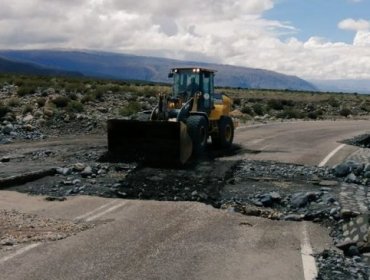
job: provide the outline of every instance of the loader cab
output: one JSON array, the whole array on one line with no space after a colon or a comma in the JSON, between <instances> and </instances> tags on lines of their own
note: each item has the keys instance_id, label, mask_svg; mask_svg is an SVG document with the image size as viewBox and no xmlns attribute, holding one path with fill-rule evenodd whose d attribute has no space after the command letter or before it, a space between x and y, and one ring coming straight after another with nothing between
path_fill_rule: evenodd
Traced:
<instances>
[{"instance_id":1,"label":"loader cab","mask_svg":"<svg viewBox=\"0 0 370 280\"><path fill-rule=\"evenodd\" d=\"M200 94L199 103L199 110L205 112L209 113L213 107L214 87L214 79L215 71L207 69L201 68L173 68L169 74L169 78L173 78L173 97L181 99L185 101L189 100L196 94Z\"/></svg>"}]
</instances>

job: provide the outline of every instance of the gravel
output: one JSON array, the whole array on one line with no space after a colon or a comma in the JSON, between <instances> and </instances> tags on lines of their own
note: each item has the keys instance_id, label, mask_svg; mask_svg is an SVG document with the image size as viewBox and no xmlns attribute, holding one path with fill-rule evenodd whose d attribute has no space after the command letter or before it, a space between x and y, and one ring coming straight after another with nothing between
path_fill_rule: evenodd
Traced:
<instances>
[{"instance_id":1,"label":"gravel","mask_svg":"<svg viewBox=\"0 0 370 280\"><path fill-rule=\"evenodd\" d=\"M85 223L67 221L66 220L46 218L33 214L27 214L14 210L8 210L0 209L0 250L20 244L27 243L36 242L53 241L62 239L93 227L93 225Z\"/></svg>"},{"instance_id":2,"label":"gravel","mask_svg":"<svg viewBox=\"0 0 370 280\"><path fill-rule=\"evenodd\" d=\"M349 257L344 256L339 252L331 250L324 250L322 253L315 256L316 262L318 266L318 273L317 280L342 280L369 279L370 273L370 269L368 265L364 262L364 259L359 256Z\"/></svg>"}]
</instances>

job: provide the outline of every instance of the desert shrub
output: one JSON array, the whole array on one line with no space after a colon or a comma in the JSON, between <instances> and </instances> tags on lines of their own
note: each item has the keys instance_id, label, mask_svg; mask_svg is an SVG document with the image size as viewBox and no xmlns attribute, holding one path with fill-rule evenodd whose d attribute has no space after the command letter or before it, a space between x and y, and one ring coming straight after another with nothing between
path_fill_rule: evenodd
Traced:
<instances>
[{"instance_id":1,"label":"desert shrub","mask_svg":"<svg viewBox=\"0 0 370 280\"><path fill-rule=\"evenodd\" d=\"M18 107L20 105L20 101L19 98L15 97L11 98L10 98L7 103L8 106L13 107Z\"/></svg>"},{"instance_id":2,"label":"desert shrub","mask_svg":"<svg viewBox=\"0 0 370 280\"><path fill-rule=\"evenodd\" d=\"M292 100L286 99L281 99L280 101L283 106L293 107L295 104L296 103Z\"/></svg>"},{"instance_id":3,"label":"desert shrub","mask_svg":"<svg viewBox=\"0 0 370 280\"><path fill-rule=\"evenodd\" d=\"M360 109L366 112L370 112L370 104L368 102L364 102L360 105Z\"/></svg>"},{"instance_id":4,"label":"desert shrub","mask_svg":"<svg viewBox=\"0 0 370 280\"><path fill-rule=\"evenodd\" d=\"M114 85L110 87L110 90L115 93L119 92L120 90L120 86L118 85Z\"/></svg>"},{"instance_id":5,"label":"desert shrub","mask_svg":"<svg viewBox=\"0 0 370 280\"><path fill-rule=\"evenodd\" d=\"M33 106L31 104L27 104L23 107L22 112L24 114L31 113L33 110Z\"/></svg>"},{"instance_id":6,"label":"desert shrub","mask_svg":"<svg viewBox=\"0 0 370 280\"><path fill-rule=\"evenodd\" d=\"M252 105L252 106L254 113L261 116L264 115L264 110L263 105L259 103L256 103Z\"/></svg>"},{"instance_id":7,"label":"desert shrub","mask_svg":"<svg viewBox=\"0 0 370 280\"><path fill-rule=\"evenodd\" d=\"M279 99L269 99L267 103L268 107L275 110L279 110L279 111L284 109L284 107L281 100Z\"/></svg>"},{"instance_id":8,"label":"desert shrub","mask_svg":"<svg viewBox=\"0 0 370 280\"><path fill-rule=\"evenodd\" d=\"M262 101L262 98L249 98L248 97L247 102L253 103L260 102Z\"/></svg>"},{"instance_id":9,"label":"desert shrub","mask_svg":"<svg viewBox=\"0 0 370 280\"><path fill-rule=\"evenodd\" d=\"M65 96L57 96L56 98L52 100L52 104L53 103L57 106L55 107L61 108L66 107L71 100L69 100L71 99Z\"/></svg>"},{"instance_id":10,"label":"desert shrub","mask_svg":"<svg viewBox=\"0 0 370 280\"><path fill-rule=\"evenodd\" d=\"M236 97L236 98L233 99L233 104L239 106L241 105L241 99Z\"/></svg>"},{"instance_id":11,"label":"desert shrub","mask_svg":"<svg viewBox=\"0 0 370 280\"><path fill-rule=\"evenodd\" d=\"M71 112L78 113L82 112L84 110L83 105L82 103L78 101L73 100L69 102L67 106L67 111Z\"/></svg>"},{"instance_id":12,"label":"desert shrub","mask_svg":"<svg viewBox=\"0 0 370 280\"><path fill-rule=\"evenodd\" d=\"M289 108L286 109L278 114L277 117L279 118L290 119L294 118L298 119L299 118L303 118L305 117L304 113L301 112L295 109Z\"/></svg>"},{"instance_id":13,"label":"desert shrub","mask_svg":"<svg viewBox=\"0 0 370 280\"><path fill-rule=\"evenodd\" d=\"M35 87L29 86L21 86L18 90L17 95L18 93L18 96L22 97L26 95L33 94L34 94L36 90Z\"/></svg>"},{"instance_id":14,"label":"desert shrub","mask_svg":"<svg viewBox=\"0 0 370 280\"><path fill-rule=\"evenodd\" d=\"M360 108L361 110L366 112L370 112L370 106L361 106Z\"/></svg>"},{"instance_id":15,"label":"desert shrub","mask_svg":"<svg viewBox=\"0 0 370 280\"><path fill-rule=\"evenodd\" d=\"M70 92L66 95L72 100L78 100L78 97L76 93L74 92Z\"/></svg>"},{"instance_id":16,"label":"desert shrub","mask_svg":"<svg viewBox=\"0 0 370 280\"><path fill-rule=\"evenodd\" d=\"M320 110L316 110L318 111L312 111L308 113L307 112L307 117L311 119L317 119L323 115L323 112Z\"/></svg>"},{"instance_id":17,"label":"desert shrub","mask_svg":"<svg viewBox=\"0 0 370 280\"><path fill-rule=\"evenodd\" d=\"M352 114L351 110L348 108L342 108L339 112L340 115L346 117L347 117Z\"/></svg>"},{"instance_id":18,"label":"desert shrub","mask_svg":"<svg viewBox=\"0 0 370 280\"><path fill-rule=\"evenodd\" d=\"M242 113L247 114L251 116L255 115L254 114L253 110L250 106L244 105L241 110Z\"/></svg>"},{"instance_id":19,"label":"desert shrub","mask_svg":"<svg viewBox=\"0 0 370 280\"><path fill-rule=\"evenodd\" d=\"M316 106L312 103L308 103L305 108L306 111L309 112L315 112L316 108Z\"/></svg>"},{"instance_id":20,"label":"desert shrub","mask_svg":"<svg viewBox=\"0 0 370 280\"><path fill-rule=\"evenodd\" d=\"M135 101L131 101L133 102L130 102L124 107L120 109L119 113L123 116L129 116L134 114L140 111L141 109L141 104Z\"/></svg>"},{"instance_id":21,"label":"desert shrub","mask_svg":"<svg viewBox=\"0 0 370 280\"><path fill-rule=\"evenodd\" d=\"M95 99L99 101L103 101L104 99L104 95L106 91L103 89L99 89L95 92L94 96L95 94Z\"/></svg>"},{"instance_id":22,"label":"desert shrub","mask_svg":"<svg viewBox=\"0 0 370 280\"><path fill-rule=\"evenodd\" d=\"M46 98L44 97L39 97L38 99L37 97L36 103L37 103L39 107L43 107L44 106L46 102Z\"/></svg>"},{"instance_id":23,"label":"desert shrub","mask_svg":"<svg viewBox=\"0 0 370 280\"><path fill-rule=\"evenodd\" d=\"M340 102L333 96L332 96L326 101L328 102L330 106L334 107L338 107L340 106Z\"/></svg>"},{"instance_id":24,"label":"desert shrub","mask_svg":"<svg viewBox=\"0 0 370 280\"><path fill-rule=\"evenodd\" d=\"M0 118L4 117L9 111L10 113L10 108L8 106L4 105L1 103L0 104Z\"/></svg>"},{"instance_id":25,"label":"desert shrub","mask_svg":"<svg viewBox=\"0 0 370 280\"><path fill-rule=\"evenodd\" d=\"M89 94L84 95L81 100L82 103L87 103L95 100L95 96L93 94L89 93Z\"/></svg>"}]
</instances>

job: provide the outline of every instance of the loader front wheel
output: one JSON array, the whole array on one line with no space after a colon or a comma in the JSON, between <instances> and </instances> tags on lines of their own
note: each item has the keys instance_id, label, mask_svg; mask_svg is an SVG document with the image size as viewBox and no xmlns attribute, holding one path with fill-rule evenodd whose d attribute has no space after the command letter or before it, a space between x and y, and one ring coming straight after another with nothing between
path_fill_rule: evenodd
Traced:
<instances>
[{"instance_id":1,"label":"loader front wheel","mask_svg":"<svg viewBox=\"0 0 370 280\"><path fill-rule=\"evenodd\" d=\"M196 116L190 116L187 120L187 127L188 133L191 139L192 139L193 149L193 155L198 156L202 154L205 150L207 142L208 134L208 124L206 118L202 116L194 115Z\"/></svg>"},{"instance_id":2,"label":"loader front wheel","mask_svg":"<svg viewBox=\"0 0 370 280\"><path fill-rule=\"evenodd\" d=\"M213 135L211 135L212 140L212 144L216 147L226 149L224 148L229 148L232 144L234 136L234 126L233 122L231 118L227 116L223 116L218 122L218 133Z\"/></svg>"}]
</instances>

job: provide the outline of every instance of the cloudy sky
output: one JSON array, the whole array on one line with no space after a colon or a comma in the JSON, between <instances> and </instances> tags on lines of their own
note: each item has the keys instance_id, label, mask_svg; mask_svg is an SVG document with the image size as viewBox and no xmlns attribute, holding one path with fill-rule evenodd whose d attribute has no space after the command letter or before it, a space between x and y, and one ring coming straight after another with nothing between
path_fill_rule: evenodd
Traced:
<instances>
[{"instance_id":1,"label":"cloudy sky","mask_svg":"<svg viewBox=\"0 0 370 280\"><path fill-rule=\"evenodd\" d=\"M370 79L370 0L201 0L18 0L0 0L0 49L66 48L101 50L221 63L267 69L298 76L308 79Z\"/></svg>"}]
</instances>

